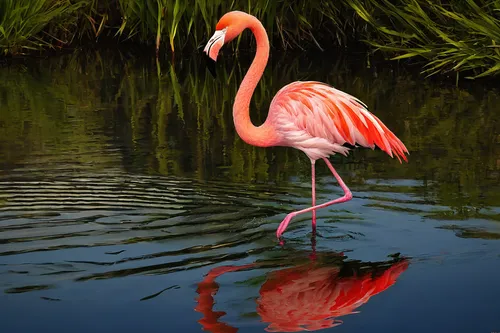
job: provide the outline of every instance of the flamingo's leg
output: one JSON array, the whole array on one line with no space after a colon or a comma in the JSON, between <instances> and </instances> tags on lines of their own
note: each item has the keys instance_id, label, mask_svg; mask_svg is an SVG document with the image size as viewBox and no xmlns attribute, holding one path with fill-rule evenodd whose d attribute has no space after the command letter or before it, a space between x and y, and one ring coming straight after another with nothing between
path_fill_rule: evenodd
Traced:
<instances>
[{"instance_id":1,"label":"flamingo's leg","mask_svg":"<svg viewBox=\"0 0 500 333\"><path fill-rule=\"evenodd\" d=\"M352 194L349 188L345 184L344 182L338 174L327 158L323 158L323 159L338 182L342 188L344 192L344 196L340 198L318 205L313 206L302 210L289 213L281 223L278 228L276 232L277 237L280 238L290 222L292 218L298 215L319 209L327 207L331 205L348 201L352 199Z\"/></svg>"},{"instance_id":2,"label":"flamingo's leg","mask_svg":"<svg viewBox=\"0 0 500 333\"><path fill-rule=\"evenodd\" d=\"M311 160L311 176L312 182L311 180L312 186L312 206L313 208L316 204L315 185L315 160ZM312 226L313 232L316 230L316 209L312 210Z\"/></svg>"}]
</instances>

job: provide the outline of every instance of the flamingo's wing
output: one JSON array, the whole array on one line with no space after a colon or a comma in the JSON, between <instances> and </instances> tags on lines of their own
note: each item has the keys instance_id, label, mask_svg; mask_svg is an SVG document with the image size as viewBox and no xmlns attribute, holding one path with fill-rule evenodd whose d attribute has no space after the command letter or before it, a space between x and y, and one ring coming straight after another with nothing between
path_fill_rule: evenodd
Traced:
<instances>
[{"instance_id":1,"label":"flamingo's wing","mask_svg":"<svg viewBox=\"0 0 500 333\"><path fill-rule=\"evenodd\" d=\"M302 82L298 81L283 87L272 100L270 110L275 125L284 138L285 144L301 149L313 159L324 157L336 152L346 154L348 150L343 144L348 143L353 146L358 145L374 149L375 145L392 157L396 155L399 161L408 159L405 155L408 151L404 144L374 115L369 111L364 103L350 95L321 82L311 81Z\"/></svg>"}]
</instances>

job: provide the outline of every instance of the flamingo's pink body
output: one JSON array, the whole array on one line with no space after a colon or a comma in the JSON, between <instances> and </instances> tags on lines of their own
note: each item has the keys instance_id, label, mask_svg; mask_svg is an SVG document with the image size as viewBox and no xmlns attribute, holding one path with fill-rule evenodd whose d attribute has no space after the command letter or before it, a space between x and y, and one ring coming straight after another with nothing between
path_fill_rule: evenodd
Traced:
<instances>
[{"instance_id":1,"label":"flamingo's pink body","mask_svg":"<svg viewBox=\"0 0 500 333\"><path fill-rule=\"evenodd\" d=\"M404 144L374 115L368 111L366 105L356 98L321 82L311 81L290 83L281 89L272 100L267 119L262 125L257 127L252 124L249 114L250 100L267 64L269 53L269 41L266 31L258 19L244 12L234 11L224 15L217 24L216 31L204 51L215 61L222 46L233 39L248 27L253 33L257 43L257 51L253 62L243 80L234 102L233 113L234 123L238 134L247 143L258 147L287 146L301 150L310 158L312 167L312 207L288 214L277 230L277 236L280 237L294 216L311 211L313 212L313 228L315 228L315 210L337 203L348 201L352 198L352 194L330 163L328 157L337 153L347 155L349 148L342 146L346 143L366 147L373 149L377 146L392 157L396 156L400 162L407 159L405 154L409 152ZM323 159L343 189L345 196L316 206L315 199L315 161L319 159Z\"/></svg>"},{"instance_id":2,"label":"flamingo's pink body","mask_svg":"<svg viewBox=\"0 0 500 333\"><path fill-rule=\"evenodd\" d=\"M260 286L256 312L260 317L261 321L268 324L266 331L271 332L285 332L314 331L337 326L343 323L340 317L360 312L358 308L369 301L374 296L383 292L395 284L400 275L408 269L410 263L406 258L400 261L371 266L364 266L364 269L353 269L351 274L342 274L343 264L327 264L313 261L308 263L273 271L267 274L265 282ZM216 333L236 333L238 329L220 320L226 313L222 311L214 311L215 296L219 289L216 278L228 272L235 272L251 268L259 268L257 263L238 266L220 266L210 270L202 282L198 284L197 292L198 294L196 310L204 315L199 321L205 331Z\"/></svg>"}]
</instances>

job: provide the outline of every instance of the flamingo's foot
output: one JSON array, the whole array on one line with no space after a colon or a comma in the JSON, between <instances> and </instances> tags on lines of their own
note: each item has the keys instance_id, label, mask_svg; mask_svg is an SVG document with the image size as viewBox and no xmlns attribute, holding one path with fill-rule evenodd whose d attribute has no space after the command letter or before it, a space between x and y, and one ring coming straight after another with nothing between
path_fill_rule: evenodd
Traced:
<instances>
[{"instance_id":1,"label":"flamingo's foot","mask_svg":"<svg viewBox=\"0 0 500 333\"><path fill-rule=\"evenodd\" d=\"M276 232L276 235L279 240L286 229L292 218L296 216L296 213L294 212L290 213L289 213L280 224Z\"/></svg>"}]
</instances>

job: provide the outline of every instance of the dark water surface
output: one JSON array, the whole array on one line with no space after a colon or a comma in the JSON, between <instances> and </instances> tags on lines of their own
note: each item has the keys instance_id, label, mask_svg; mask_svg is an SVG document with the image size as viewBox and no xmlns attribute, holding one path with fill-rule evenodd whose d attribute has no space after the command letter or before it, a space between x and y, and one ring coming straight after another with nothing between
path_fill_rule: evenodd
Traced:
<instances>
[{"instance_id":1,"label":"dark water surface","mask_svg":"<svg viewBox=\"0 0 500 333\"><path fill-rule=\"evenodd\" d=\"M100 51L63 56L0 69L0 332L247 332L317 330L328 332L500 332L500 123L498 119L500 96L497 90L476 84L465 88L436 83L398 69L327 57L317 59L275 54L253 99L251 116L256 124L264 121L271 98L283 85L295 80L323 80L360 98L402 139L410 151L409 164L400 164L379 150L354 150L348 158L335 156L331 160L353 192L354 200L318 212L318 235L312 238L310 214L295 218L285 234L285 245L279 246L274 232L286 213L310 205L310 165L304 154L289 148L257 148L246 145L235 133L231 115L232 100L251 59L225 54L216 80L208 75L199 58L177 59L174 63L137 59L119 52ZM318 163L317 193L321 202L339 197L343 193L322 162Z\"/></svg>"}]
</instances>

